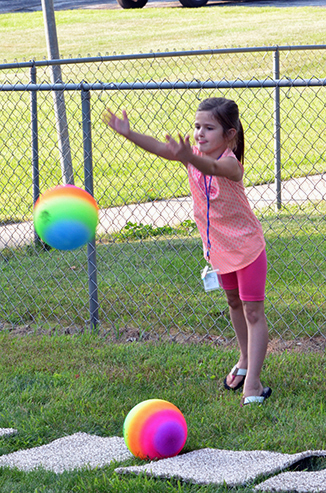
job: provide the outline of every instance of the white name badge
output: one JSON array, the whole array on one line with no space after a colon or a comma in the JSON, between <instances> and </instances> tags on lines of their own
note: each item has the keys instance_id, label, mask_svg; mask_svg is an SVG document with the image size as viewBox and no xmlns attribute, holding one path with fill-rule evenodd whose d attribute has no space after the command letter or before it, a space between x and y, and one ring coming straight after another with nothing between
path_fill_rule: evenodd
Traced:
<instances>
[{"instance_id":1,"label":"white name badge","mask_svg":"<svg viewBox=\"0 0 326 493\"><path fill-rule=\"evenodd\" d=\"M205 292L207 292L219 289L220 286L217 273L218 272L217 270L213 270L208 266L206 266L203 270L201 274L201 278L203 282Z\"/></svg>"}]
</instances>

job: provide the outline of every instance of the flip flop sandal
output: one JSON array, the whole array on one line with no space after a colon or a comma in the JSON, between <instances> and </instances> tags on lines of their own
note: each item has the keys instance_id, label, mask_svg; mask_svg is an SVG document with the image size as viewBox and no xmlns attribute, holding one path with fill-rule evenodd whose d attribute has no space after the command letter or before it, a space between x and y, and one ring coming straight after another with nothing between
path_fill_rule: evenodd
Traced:
<instances>
[{"instance_id":1,"label":"flip flop sandal","mask_svg":"<svg viewBox=\"0 0 326 493\"><path fill-rule=\"evenodd\" d=\"M254 396L242 397L240 406L242 407L249 404L255 403L259 404L263 404L265 400L269 398L272 393L272 389L269 387L265 387L263 390L262 394L259 396Z\"/></svg>"},{"instance_id":2,"label":"flip flop sandal","mask_svg":"<svg viewBox=\"0 0 326 493\"><path fill-rule=\"evenodd\" d=\"M230 387L227 383L227 376L224 380L224 385L225 389L230 390L236 391L237 390L243 386L246 374L247 374L247 369L241 369L236 367L238 366L234 366L234 367L231 371L232 377L232 381L234 380L236 376L242 376L243 378L238 384L238 385L234 387Z\"/></svg>"}]
</instances>

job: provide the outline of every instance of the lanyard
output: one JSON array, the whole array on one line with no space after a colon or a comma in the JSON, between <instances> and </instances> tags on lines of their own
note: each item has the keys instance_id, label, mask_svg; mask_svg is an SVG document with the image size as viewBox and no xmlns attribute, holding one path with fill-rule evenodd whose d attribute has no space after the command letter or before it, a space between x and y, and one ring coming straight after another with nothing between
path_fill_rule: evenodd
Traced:
<instances>
[{"instance_id":1,"label":"lanyard","mask_svg":"<svg viewBox=\"0 0 326 493\"><path fill-rule=\"evenodd\" d=\"M207 255L206 253L207 260L210 260L210 254L211 244L209 235L210 221L209 215L210 201L210 195L212 180L212 176L209 177L209 183L207 187L206 176L207 175L203 175L204 178L205 190L207 201ZM217 161L218 160L222 157L223 153L218 157Z\"/></svg>"},{"instance_id":2,"label":"lanyard","mask_svg":"<svg viewBox=\"0 0 326 493\"><path fill-rule=\"evenodd\" d=\"M204 174L205 194L206 192L207 204L207 252L206 256L209 261L210 257L210 252L211 244L209 235L209 231L210 223L209 215L210 199L209 201L210 195L212 179L212 176L209 177L209 183L207 187L206 177Z\"/></svg>"}]
</instances>

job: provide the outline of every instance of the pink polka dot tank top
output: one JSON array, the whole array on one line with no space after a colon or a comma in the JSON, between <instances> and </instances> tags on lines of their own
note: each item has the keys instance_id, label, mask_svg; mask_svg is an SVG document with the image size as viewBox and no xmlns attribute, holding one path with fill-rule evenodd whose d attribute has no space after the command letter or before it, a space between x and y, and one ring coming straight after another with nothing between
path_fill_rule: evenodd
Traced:
<instances>
[{"instance_id":1,"label":"pink polka dot tank top","mask_svg":"<svg viewBox=\"0 0 326 493\"><path fill-rule=\"evenodd\" d=\"M210 261L212 265L221 275L241 269L249 265L258 257L265 247L265 242L261 225L251 209L245 193L243 181L236 182L224 177L213 176L210 189L210 203L209 214L210 222L209 233L211 246L210 253ZM205 189L204 175L188 162L188 177L193 200L194 214L195 220L203 242L204 257L207 253L207 197ZM223 157L229 156L236 157L229 148L224 152ZM201 155L200 151L194 146L193 153ZM210 179L207 175L206 179L207 185ZM243 169L242 165L239 161L239 166Z\"/></svg>"}]
</instances>

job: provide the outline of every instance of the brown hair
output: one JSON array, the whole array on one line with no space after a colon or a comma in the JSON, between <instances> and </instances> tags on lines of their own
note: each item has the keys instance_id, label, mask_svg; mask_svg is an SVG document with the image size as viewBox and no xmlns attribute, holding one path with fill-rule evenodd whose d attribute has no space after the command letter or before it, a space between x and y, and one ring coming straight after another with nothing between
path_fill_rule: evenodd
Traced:
<instances>
[{"instance_id":1,"label":"brown hair","mask_svg":"<svg viewBox=\"0 0 326 493\"><path fill-rule=\"evenodd\" d=\"M232 149L239 161L243 164L244 158L244 134L242 125L239 116L239 110L237 104L232 100L220 97L220 98L214 97L203 100L199 105L197 111L210 111L215 119L219 122L223 129L225 135L227 135L228 131L233 128L237 131Z\"/></svg>"}]
</instances>

